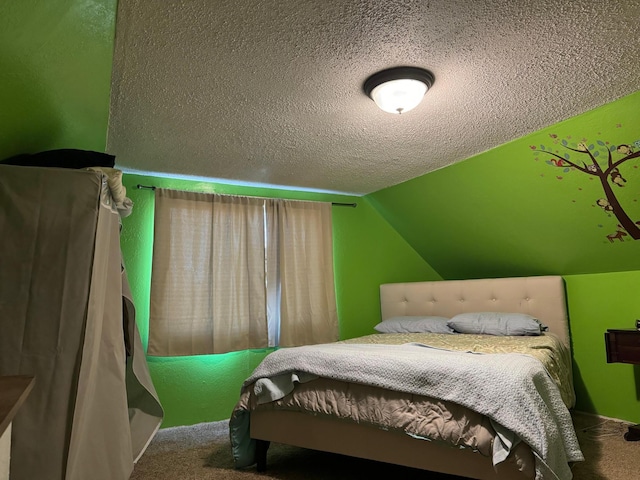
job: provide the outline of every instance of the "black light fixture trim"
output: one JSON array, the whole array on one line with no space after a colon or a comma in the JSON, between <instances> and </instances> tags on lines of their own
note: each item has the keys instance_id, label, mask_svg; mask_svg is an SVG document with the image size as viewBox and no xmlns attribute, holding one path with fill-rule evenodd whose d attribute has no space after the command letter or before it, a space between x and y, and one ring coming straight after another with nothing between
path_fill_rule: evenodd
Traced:
<instances>
[{"instance_id":1,"label":"black light fixture trim","mask_svg":"<svg viewBox=\"0 0 640 480\"><path fill-rule=\"evenodd\" d=\"M371 93L374 88L388 81L403 79L411 79L421 81L427 86L427 90L430 89L434 82L435 78L433 74L429 71L418 67L394 67L376 73L370 76L365 82L363 86L364 92L371 98Z\"/></svg>"}]
</instances>

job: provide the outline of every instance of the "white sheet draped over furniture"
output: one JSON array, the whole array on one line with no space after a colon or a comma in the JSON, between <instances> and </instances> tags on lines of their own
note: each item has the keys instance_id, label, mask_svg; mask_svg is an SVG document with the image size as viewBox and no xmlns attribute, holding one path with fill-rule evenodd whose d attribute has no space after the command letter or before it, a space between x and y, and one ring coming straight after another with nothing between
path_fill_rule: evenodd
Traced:
<instances>
[{"instance_id":1,"label":"white sheet draped over furniture","mask_svg":"<svg viewBox=\"0 0 640 480\"><path fill-rule=\"evenodd\" d=\"M103 173L88 170L0 165L0 375L34 375L34 389L13 422L11 480L127 480L131 474L135 460L141 455L160 425L163 413L150 377L135 320L135 313L120 252L120 218Z\"/></svg>"}]
</instances>

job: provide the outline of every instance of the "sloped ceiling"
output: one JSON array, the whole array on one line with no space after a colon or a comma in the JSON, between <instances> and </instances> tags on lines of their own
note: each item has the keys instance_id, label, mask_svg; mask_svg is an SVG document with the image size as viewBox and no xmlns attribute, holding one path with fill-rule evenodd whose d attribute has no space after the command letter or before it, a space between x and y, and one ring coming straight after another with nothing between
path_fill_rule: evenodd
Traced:
<instances>
[{"instance_id":1,"label":"sloped ceiling","mask_svg":"<svg viewBox=\"0 0 640 480\"><path fill-rule=\"evenodd\" d=\"M118 166L126 171L197 177L362 195L380 190L465 159L473 155L614 100L640 89L640 1L499 0L475 2L465 0L403 1L375 0L269 0L257 1L164 0L160 2L129 0L119 2L117 19L107 151L116 155ZM434 72L436 82L419 108L400 116L382 112L361 90L366 78L379 70L400 65L420 66Z\"/></svg>"}]
</instances>

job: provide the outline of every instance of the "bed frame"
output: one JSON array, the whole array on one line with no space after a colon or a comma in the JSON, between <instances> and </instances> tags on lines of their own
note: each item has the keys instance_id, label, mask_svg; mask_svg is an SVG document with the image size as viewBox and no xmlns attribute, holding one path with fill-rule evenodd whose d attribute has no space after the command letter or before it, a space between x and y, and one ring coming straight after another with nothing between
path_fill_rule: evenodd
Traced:
<instances>
[{"instance_id":1,"label":"bed frame","mask_svg":"<svg viewBox=\"0 0 640 480\"><path fill-rule=\"evenodd\" d=\"M289 411L256 411L251 413L251 438L257 439L258 471L266 470L266 457L269 441L401 465L477 479L524 480L525 476L512 463L504 462L495 470L490 459L467 449L458 449L367 426ZM504 278L384 284L380 286L381 314L383 320L394 316L413 315L434 315L451 317L458 313L490 311L527 313L538 318L570 348L570 341L564 282L561 276Z\"/></svg>"}]
</instances>

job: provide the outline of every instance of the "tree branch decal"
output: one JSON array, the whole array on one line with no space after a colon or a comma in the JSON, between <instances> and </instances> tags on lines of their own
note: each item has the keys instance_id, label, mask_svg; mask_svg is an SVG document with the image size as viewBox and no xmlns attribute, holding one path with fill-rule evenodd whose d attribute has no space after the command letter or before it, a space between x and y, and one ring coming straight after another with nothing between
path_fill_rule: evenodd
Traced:
<instances>
[{"instance_id":1,"label":"tree branch decal","mask_svg":"<svg viewBox=\"0 0 640 480\"><path fill-rule=\"evenodd\" d=\"M561 148L565 150L563 156L559 153L544 145L530 147L536 155L545 155L549 157L546 163L555 168L562 168L564 173L578 171L598 178L604 193L604 198L597 199L596 204L606 212L616 217L618 223L616 232L606 236L607 240L612 243L616 240L624 241L623 237L629 236L635 240L640 239L640 221L633 221L621 205L614 189L625 187L627 180L620 171L620 167L630 160L640 158L640 141L636 141L633 145L623 144L616 146L600 140L593 144L588 144L585 138L582 142L569 144L568 138L560 141ZM606 150L606 159L601 166L599 161ZM615 161L613 154L623 156ZM556 134L550 136L557 139Z\"/></svg>"}]
</instances>

